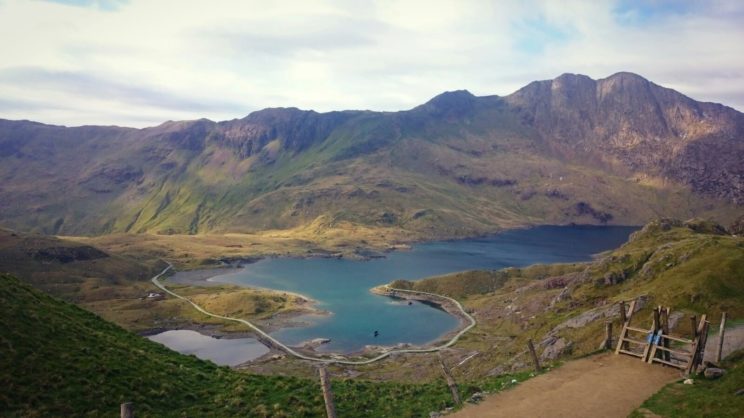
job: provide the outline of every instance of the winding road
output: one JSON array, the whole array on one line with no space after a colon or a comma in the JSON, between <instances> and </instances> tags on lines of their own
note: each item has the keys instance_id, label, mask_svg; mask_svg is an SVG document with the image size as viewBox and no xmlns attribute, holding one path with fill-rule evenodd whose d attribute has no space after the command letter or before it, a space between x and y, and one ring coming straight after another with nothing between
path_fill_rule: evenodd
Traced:
<instances>
[{"instance_id":1,"label":"winding road","mask_svg":"<svg viewBox=\"0 0 744 418\"><path fill-rule=\"evenodd\" d=\"M277 347L288 354L299 359L327 364L362 365L370 364L386 358L393 354L414 353L430 353L440 351L453 345L457 342L459 338L476 325L475 319L469 314L465 310L459 302L452 298L445 296L431 293L392 288L388 288L397 292L431 296L446 299L455 304L461 311L463 315L470 323L444 344L436 347L421 349L393 349L385 352L371 359L354 361L350 360L335 359L315 357L302 354L279 341L252 323L243 319L217 315L206 310L189 299L174 292L166 288L159 280L164 274L171 270L173 266L169 262L167 267L151 279L153 284L170 295L182 300L190 304L200 312L206 315L224 320L241 323L247 326L263 338L269 341Z\"/></svg>"}]
</instances>

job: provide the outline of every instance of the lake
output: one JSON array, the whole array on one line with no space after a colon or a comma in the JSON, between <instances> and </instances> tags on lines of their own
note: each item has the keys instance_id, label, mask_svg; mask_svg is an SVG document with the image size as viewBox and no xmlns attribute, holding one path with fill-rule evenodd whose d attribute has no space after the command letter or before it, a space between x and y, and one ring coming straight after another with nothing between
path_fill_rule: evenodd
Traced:
<instances>
[{"instance_id":1,"label":"lake","mask_svg":"<svg viewBox=\"0 0 744 418\"><path fill-rule=\"evenodd\" d=\"M400 343L422 344L433 342L458 326L457 319L443 311L418 302L412 304L369 293L369 289L396 279L417 279L465 270L520 267L538 263L559 263L589 261L593 254L615 248L624 243L636 227L614 226L541 226L528 229L511 230L491 236L474 239L432 242L415 245L410 251L400 251L387 254L386 258L363 261L344 259L310 258L268 258L246 266L239 271L218 276L211 280L245 286L261 287L300 293L318 301L318 308L331 312L331 315L306 315L301 318L308 326L281 329L271 334L285 344L294 345L315 338L328 338L332 341L319 347L318 351L347 353L363 349L365 345L394 345ZM380 334L375 338L374 331Z\"/></svg>"},{"instance_id":2,"label":"lake","mask_svg":"<svg viewBox=\"0 0 744 418\"><path fill-rule=\"evenodd\" d=\"M240 338L232 339L211 337L191 330L169 330L147 337L153 341L158 342L175 351L185 354L192 354L202 359L209 360L219 365L235 366L259 357L269 352L267 347L254 338Z\"/></svg>"}]
</instances>

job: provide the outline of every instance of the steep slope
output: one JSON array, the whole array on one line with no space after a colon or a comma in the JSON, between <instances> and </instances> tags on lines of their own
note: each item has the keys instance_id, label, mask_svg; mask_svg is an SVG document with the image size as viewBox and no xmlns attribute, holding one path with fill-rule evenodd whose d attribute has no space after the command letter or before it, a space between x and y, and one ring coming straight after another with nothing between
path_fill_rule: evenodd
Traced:
<instances>
[{"instance_id":1,"label":"steep slope","mask_svg":"<svg viewBox=\"0 0 744 418\"><path fill-rule=\"evenodd\" d=\"M0 416L114 416L123 401L134 401L137 416L194 416L315 417L324 415L323 401L317 382L293 377L248 375L189 356L180 355L160 345L130 333L75 306L62 302L33 289L14 278L0 274L0 387ZM421 416L450 405L451 398L445 384L373 384L368 382L337 380L333 384L339 416Z\"/></svg>"},{"instance_id":2,"label":"steep slope","mask_svg":"<svg viewBox=\"0 0 744 418\"><path fill-rule=\"evenodd\" d=\"M564 75L554 80L535 82L509 96L476 97L466 91L446 92L409 111L391 112L350 111L323 113L287 108L259 110L242 119L216 123L208 120L168 122L154 128L85 127L67 128L22 121L0 121L0 221L18 230L70 235L134 232L171 233L242 232L300 227L322 218L326 223L345 222L373 227L392 226L405 230L413 238L452 237L476 234L511 226L541 223L642 223L655 216L715 216L728 221L740 210L744 193L744 115L722 105L698 102L627 72L596 81L584 76Z\"/></svg>"},{"instance_id":3,"label":"steep slope","mask_svg":"<svg viewBox=\"0 0 744 418\"><path fill-rule=\"evenodd\" d=\"M744 116L735 110L718 104L697 102L673 90L661 87L633 73L620 73L597 81L581 75L565 74L554 80L535 82L505 98L533 126L550 141L551 147L566 156L594 157L598 163L619 165L633 173L664 177L690 185L695 191L735 202L742 203L744 179L744 143L741 139L744 128Z\"/></svg>"}]
</instances>

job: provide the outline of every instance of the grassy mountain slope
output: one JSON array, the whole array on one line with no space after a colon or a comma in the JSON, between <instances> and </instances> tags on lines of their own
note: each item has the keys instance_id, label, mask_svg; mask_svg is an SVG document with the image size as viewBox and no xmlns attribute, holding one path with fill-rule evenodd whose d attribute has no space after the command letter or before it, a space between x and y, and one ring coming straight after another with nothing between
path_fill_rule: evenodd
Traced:
<instances>
[{"instance_id":1,"label":"grassy mountain slope","mask_svg":"<svg viewBox=\"0 0 744 418\"><path fill-rule=\"evenodd\" d=\"M738 350L724 360L722 365L727 371L726 375L717 380L695 379L694 385L685 385L680 381L667 386L642 404L640 408L630 415L631 418L640 418L652 416L690 418L706 417L733 418L739 418L744 408L744 397L736 393L744 387L744 351Z\"/></svg>"},{"instance_id":2,"label":"grassy mountain slope","mask_svg":"<svg viewBox=\"0 0 744 418\"><path fill-rule=\"evenodd\" d=\"M27 122L0 121L0 218L5 225L19 230L68 235L104 234L114 232L180 234L243 232L301 228L323 218L329 229L341 222L375 229L393 226L412 238L454 237L494 231L509 226L543 223L596 223L641 224L656 216L710 216L730 221L742 204L741 161L744 156L744 115L724 106L699 102L624 72L600 80L571 75L531 84L507 97L476 97L465 91L447 92L414 109L400 112L341 112L319 113L294 109L265 109L238 120L215 123L207 120L172 122L146 129L99 127L66 128Z\"/></svg>"},{"instance_id":3,"label":"grassy mountain slope","mask_svg":"<svg viewBox=\"0 0 744 418\"><path fill-rule=\"evenodd\" d=\"M41 293L7 275L0 275L0 387L0 416L111 416L116 414L122 401L135 401L138 416L284 416L288 417L323 416L324 410L320 389L315 381L289 377L248 375L189 356L180 355L160 345L130 333L84 310ZM451 398L445 384L377 384L353 381L333 381L339 416L421 416L449 405Z\"/></svg>"}]
</instances>

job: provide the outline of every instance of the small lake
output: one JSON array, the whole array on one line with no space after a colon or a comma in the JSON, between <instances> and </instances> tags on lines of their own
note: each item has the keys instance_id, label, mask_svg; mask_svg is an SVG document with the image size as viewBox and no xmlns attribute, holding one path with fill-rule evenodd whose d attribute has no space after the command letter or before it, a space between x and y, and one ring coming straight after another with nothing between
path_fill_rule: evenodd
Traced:
<instances>
[{"instance_id":1,"label":"small lake","mask_svg":"<svg viewBox=\"0 0 744 418\"><path fill-rule=\"evenodd\" d=\"M533 228L507 231L496 235L474 239L432 242L415 245L412 250L388 253L386 258L364 261L316 258L303 259L287 258L268 258L249 265L236 272L218 276L211 280L246 286L261 287L300 293L318 301L318 308L333 313L325 316L307 315L301 318L308 326L281 329L271 334L285 344L294 345L315 338L328 338L332 341L319 347L319 351L346 353L362 349L366 345L394 345L400 343L424 344L436 340L457 327L457 319L443 311L417 302L413 304L371 294L368 289L398 279L417 279L465 270L520 267L538 263L559 263L589 261L593 254L615 248L624 243L636 227L610 226L542 226ZM375 338L374 331L380 334Z\"/></svg>"},{"instance_id":2,"label":"small lake","mask_svg":"<svg viewBox=\"0 0 744 418\"><path fill-rule=\"evenodd\" d=\"M192 354L204 360L210 360L218 365L235 366L259 357L269 352L267 347L254 338L243 338L231 339L210 337L191 330L170 330L147 337L151 340L160 343L175 351L185 354Z\"/></svg>"}]
</instances>

